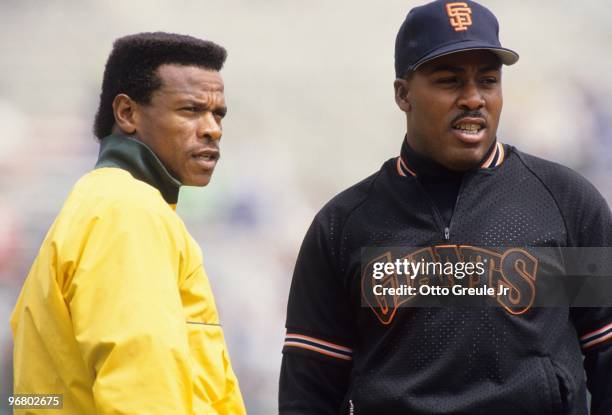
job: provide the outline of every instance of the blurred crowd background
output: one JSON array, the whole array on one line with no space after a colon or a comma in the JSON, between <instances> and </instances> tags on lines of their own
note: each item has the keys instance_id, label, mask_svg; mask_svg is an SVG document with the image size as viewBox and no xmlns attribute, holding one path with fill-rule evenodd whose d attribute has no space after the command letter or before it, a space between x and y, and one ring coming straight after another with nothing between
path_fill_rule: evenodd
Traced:
<instances>
[{"instance_id":1,"label":"blurred crowd background","mask_svg":"<svg viewBox=\"0 0 612 415\"><path fill-rule=\"evenodd\" d=\"M177 210L202 248L233 361L250 415L275 414L286 302L294 263L302 237L317 210L333 195L377 170L383 161L398 154L404 131L404 118L395 105L393 95L393 47L395 34L409 9L425 1L384 1L312 0L308 2L269 0L128 1L28 1L6 0L0 1L0 374L1 408L6 409L6 395L12 392L11 337L8 320L21 285L49 227L76 179L93 167L99 147L90 130L97 105L104 64L115 38L134 32L164 30L208 38L226 47L229 55L223 74L229 111L224 123L222 159L208 188L183 188ZM612 26L608 23L612 7L607 0L574 1L564 0L481 0L499 17L502 44L517 51L522 57L516 65L504 68L504 109L498 138L523 150L570 166L587 176L612 203Z\"/></svg>"}]
</instances>

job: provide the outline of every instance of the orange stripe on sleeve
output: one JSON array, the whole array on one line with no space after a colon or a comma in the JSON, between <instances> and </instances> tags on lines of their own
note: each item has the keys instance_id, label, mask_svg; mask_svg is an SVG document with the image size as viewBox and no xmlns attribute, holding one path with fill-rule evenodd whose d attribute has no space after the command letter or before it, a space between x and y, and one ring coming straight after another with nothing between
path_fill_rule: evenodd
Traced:
<instances>
[{"instance_id":1,"label":"orange stripe on sleeve","mask_svg":"<svg viewBox=\"0 0 612 415\"><path fill-rule=\"evenodd\" d=\"M353 350L350 348L322 340L308 336L292 333L288 333L287 332L286 337L290 337L295 338L306 340L324 345L338 349L347 352L352 353Z\"/></svg>"},{"instance_id":2,"label":"orange stripe on sleeve","mask_svg":"<svg viewBox=\"0 0 612 415\"><path fill-rule=\"evenodd\" d=\"M319 348L315 346L305 344L297 342L286 341L283 345L288 346L297 347L313 351L332 357L338 358L344 360L352 360L352 357L333 352Z\"/></svg>"}]
</instances>

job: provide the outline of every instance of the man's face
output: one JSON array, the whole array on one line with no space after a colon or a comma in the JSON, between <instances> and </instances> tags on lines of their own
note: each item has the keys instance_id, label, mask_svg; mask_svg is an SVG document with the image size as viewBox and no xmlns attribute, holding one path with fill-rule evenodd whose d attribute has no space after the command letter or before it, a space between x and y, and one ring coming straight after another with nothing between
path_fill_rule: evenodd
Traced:
<instances>
[{"instance_id":1,"label":"man's face","mask_svg":"<svg viewBox=\"0 0 612 415\"><path fill-rule=\"evenodd\" d=\"M501 65L496 55L487 50L475 50L455 53L437 58L421 66L406 80L396 81L396 100L401 109L407 114L407 134L410 145L418 152L455 171L464 171L477 166L493 143L495 139L503 102L501 83ZM402 84L405 88L404 99L400 99Z\"/></svg>"},{"instance_id":2,"label":"man's face","mask_svg":"<svg viewBox=\"0 0 612 415\"><path fill-rule=\"evenodd\" d=\"M221 77L217 71L209 70L194 66L186 66L171 64L160 65L156 72L161 81L162 86L152 94L150 103L138 105L138 109L135 114L136 136L152 149L172 175L184 185L203 186L208 184L220 155L219 150L219 143L222 133L221 121L226 112L224 97L224 85Z\"/></svg>"}]
</instances>

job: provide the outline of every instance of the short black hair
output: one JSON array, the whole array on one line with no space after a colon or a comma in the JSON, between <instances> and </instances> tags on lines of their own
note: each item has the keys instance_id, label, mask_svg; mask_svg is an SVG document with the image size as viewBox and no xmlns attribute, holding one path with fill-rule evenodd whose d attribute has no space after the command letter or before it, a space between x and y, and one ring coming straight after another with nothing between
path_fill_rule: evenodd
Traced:
<instances>
[{"instance_id":1,"label":"short black hair","mask_svg":"<svg viewBox=\"0 0 612 415\"><path fill-rule=\"evenodd\" d=\"M112 105L113 101L118 94L124 93L136 102L145 104L149 103L153 92L161 87L161 81L155 72L162 64L175 64L200 67L216 71L220 71L225 61L227 53L223 47L212 42L185 35L161 32L148 32L130 35L116 39L105 66L99 105L95 119L93 131L95 135L99 140L111 134L115 121Z\"/></svg>"}]
</instances>

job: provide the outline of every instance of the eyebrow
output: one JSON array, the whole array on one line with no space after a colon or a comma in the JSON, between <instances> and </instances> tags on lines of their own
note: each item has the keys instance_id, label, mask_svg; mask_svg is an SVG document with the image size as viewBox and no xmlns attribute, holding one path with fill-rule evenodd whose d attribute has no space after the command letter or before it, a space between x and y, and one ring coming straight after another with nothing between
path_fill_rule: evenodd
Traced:
<instances>
[{"instance_id":1,"label":"eyebrow","mask_svg":"<svg viewBox=\"0 0 612 415\"><path fill-rule=\"evenodd\" d=\"M206 109L211 109L214 113L219 115L223 117L227 114L227 106L223 106L216 108L212 109L209 105L202 101L194 99L183 99L179 101L179 106L191 105L199 108Z\"/></svg>"},{"instance_id":2,"label":"eyebrow","mask_svg":"<svg viewBox=\"0 0 612 415\"><path fill-rule=\"evenodd\" d=\"M463 67L446 64L442 64L432 67L428 72L431 74L438 72L447 71L455 73L461 73L466 71ZM480 73L492 71L496 71L501 69L501 64L496 63L489 65L485 66L478 69L479 74Z\"/></svg>"}]
</instances>

